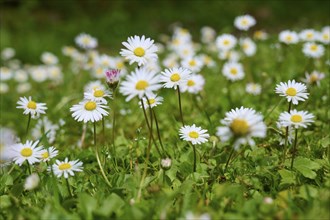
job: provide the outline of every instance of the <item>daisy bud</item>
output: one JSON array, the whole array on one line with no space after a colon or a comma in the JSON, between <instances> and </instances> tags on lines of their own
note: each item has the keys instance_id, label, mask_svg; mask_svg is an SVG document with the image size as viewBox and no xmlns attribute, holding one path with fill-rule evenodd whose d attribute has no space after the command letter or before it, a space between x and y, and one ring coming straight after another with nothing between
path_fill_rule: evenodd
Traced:
<instances>
[{"instance_id":1,"label":"daisy bud","mask_svg":"<svg viewBox=\"0 0 330 220\"><path fill-rule=\"evenodd\" d=\"M170 158L166 158L161 160L161 165L162 169L166 170L170 169L171 165L172 162Z\"/></svg>"},{"instance_id":2,"label":"daisy bud","mask_svg":"<svg viewBox=\"0 0 330 220\"><path fill-rule=\"evenodd\" d=\"M29 190L29 191L34 189L39 185L40 179L38 175L39 174L34 173L29 176L27 178L25 182L24 187L25 190Z\"/></svg>"},{"instance_id":3,"label":"daisy bud","mask_svg":"<svg viewBox=\"0 0 330 220\"><path fill-rule=\"evenodd\" d=\"M118 69L110 69L105 72L106 80L108 86L111 90L115 90L117 88L119 81L120 74L120 70Z\"/></svg>"}]
</instances>

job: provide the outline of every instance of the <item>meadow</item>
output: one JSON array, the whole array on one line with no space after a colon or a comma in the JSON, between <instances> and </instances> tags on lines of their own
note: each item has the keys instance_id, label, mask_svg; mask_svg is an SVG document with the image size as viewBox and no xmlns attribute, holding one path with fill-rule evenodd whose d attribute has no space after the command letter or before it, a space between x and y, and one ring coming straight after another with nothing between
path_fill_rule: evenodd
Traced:
<instances>
[{"instance_id":1,"label":"meadow","mask_svg":"<svg viewBox=\"0 0 330 220\"><path fill-rule=\"evenodd\" d=\"M105 39L85 32L77 33L71 40L71 44L60 45L60 54L50 50L42 51L37 58L18 59L16 55L15 45L9 45L10 39L1 48L1 158L0 219L230 219L329 219L330 191L329 156L329 106L330 26L308 26L292 29L284 28L268 32L266 27L258 29L253 28L259 21L244 12L235 16L226 24L228 28L221 30L205 25L197 32L193 32L182 24L176 24L170 27L170 33L159 32L149 36L145 34L128 34L124 40L109 50L99 49L99 45L106 45Z\"/></svg>"}]
</instances>

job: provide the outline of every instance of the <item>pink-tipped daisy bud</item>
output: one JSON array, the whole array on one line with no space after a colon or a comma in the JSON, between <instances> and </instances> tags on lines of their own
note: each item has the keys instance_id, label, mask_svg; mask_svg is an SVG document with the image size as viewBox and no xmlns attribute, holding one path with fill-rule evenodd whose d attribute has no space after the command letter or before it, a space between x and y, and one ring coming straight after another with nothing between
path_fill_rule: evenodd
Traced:
<instances>
[{"instance_id":1,"label":"pink-tipped daisy bud","mask_svg":"<svg viewBox=\"0 0 330 220\"><path fill-rule=\"evenodd\" d=\"M115 90L117 87L119 82L120 76L120 70L118 69L108 69L110 70L106 70L105 74L106 78L106 81L108 86L111 90Z\"/></svg>"},{"instance_id":2,"label":"pink-tipped daisy bud","mask_svg":"<svg viewBox=\"0 0 330 220\"><path fill-rule=\"evenodd\" d=\"M172 162L170 158L165 158L167 159L162 159L161 161L161 165L162 169L166 170L170 169L170 168L172 164Z\"/></svg>"}]
</instances>

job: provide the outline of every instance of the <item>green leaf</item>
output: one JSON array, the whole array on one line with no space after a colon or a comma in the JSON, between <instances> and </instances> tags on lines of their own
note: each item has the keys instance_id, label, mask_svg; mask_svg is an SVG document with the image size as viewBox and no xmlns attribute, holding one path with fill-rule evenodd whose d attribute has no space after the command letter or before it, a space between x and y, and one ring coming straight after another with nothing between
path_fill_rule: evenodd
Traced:
<instances>
[{"instance_id":1,"label":"green leaf","mask_svg":"<svg viewBox=\"0 0 330 220\"><path fill-rule=\"evenodd\" d=\"M96 199L89 195L85 193L83 193L79 195L78 200L78 208L79 208L81 213L84 217L84 219L90 220L88 219L93 219L93 212L97 207L97 203Z\"/></svg>"},{"instance_id":2,"label":"green leaf","mask_svg":"<svg viewBox=\"0 0 330 220\"><path fill-rule=\"evenodd\" d=\"M288 170L284 170L286 169L282 170L279 170L279 172L281 176L282 180L281 181L281 185L284 185L289 184L287 185L295 184L296 180L295 182L295 176L293 172Z\"/></svg>"},{"instance_id":3,"label":"green leaf","mask_svg":"<svg viewBox=\"0 0 330 220\"><path fill-rule=\"evenodd\" d=\"M108 217L113 213L115 212L118 216L119 209L120 211L123 205L124 207L125 203L117 194L113 193L110 196L105 199L104 200L101 206L101 207L96 210L96 213L102 216Z\"/></svg>"},{"instance_id":4,"label":"green leaf","mask_svg":"<svg viewBox=\"0 0 330 220\"><path fill-rule=\"evenodd\" d=\"M295 160L293 165L295 169L297 169L303 176L311 179L315 179L317 175L315 171L319 170L322 166L319 164L307 158L301 157L297 157Z\"/></svg>"},{"instance_id":5,"label":"green leaf","mask_svg":"<svg viewBox=\"0 0 330 220\"><path fill-rule=\"evenodd\" d=\"M3 209L7 208L11 206L11 201L9 196L7 195L2 195L4 196L0 196L0 208Z\"/></svg>"}]
</instances>

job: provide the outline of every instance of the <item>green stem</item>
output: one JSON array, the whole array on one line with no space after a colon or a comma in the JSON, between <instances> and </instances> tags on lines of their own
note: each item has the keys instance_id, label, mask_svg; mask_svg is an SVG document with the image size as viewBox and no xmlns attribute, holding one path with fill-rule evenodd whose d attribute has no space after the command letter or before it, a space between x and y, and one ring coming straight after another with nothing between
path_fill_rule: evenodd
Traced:
<instances>
[{"instance_id":1,"label":"green stem","mask_svg":"<svg viewBox=\"0 0 330 220\"><path fill-rule=\"evenodd\" d=\"M228 158L224 169L224 173L225 173L229 164L231 158L235 150L233 147L232 150ZM232 147L231 145L230 147Z\"/></svg>"},{"instance_id":2,"label":"green stem","mask_svg":"<svg viewBox=\"0 0 330 220\"><path fill-rule=\"evenodd\" d=\"M268 119L268 115L269 117L271 113L285 100L284 98L279 101L281 102L279 102L272 108L270 112L268 112L264 118L265 121L267 117Z\"/></svg>"},{"instance_id":3,"label":"green stem","mask_svg":"<svg viewBox=\"0 0 330 220\"><path fill-rule=\"evenodd\" d=\"M28 117L28 121L26 131L26 135L25 136L27 140L29 128L31 120L31 113L29 113Z\"/></svg>"},{"instance_id":4,"label":"green stem","mask_svg":"<svg viewBox=\"0 0 330 220\"><path fill-rule=\"evenodd\" d=\"M116 90L114 90L113 93L113 108L112 113L113 111L112 117L113 115L112 126L112 142L114 157L116 154L115 139L115 127L116 111L115 98Z\"/></svg>"},{"instance_id":5,"label":"green stem","mask_svg":"<svg viewBox=\"0 0 330 220\"><path fill-rule=\"evenodd\" d=\"M32 173L31 167L27 159L26 161L28 169L29 175L33 174Z\"/></svg>"},{"instance_id":6,"label":"green stem","mask_svg":"<svg viewBox=\"0 0 330 220\"><path fill-rule=\"evenodd\" d=\"M294 160L296 152L297 143L297 139L298 129L295 129L295 138L294 143L292 156L291 165L291 171L293 168Z\"/></svg>"},{"instance_id":7,"label":"green stem","mask_svg":"<svg viewBox=\"0 0 330 220\"><path fill-rule=\"evenodd\" d=\"M194 144L192 144L194 156L194 160L193 163L194 161L193 166L193 172L196 172L196 148Z\"/></svg>"},{"instance_id":8,"label":"green stem","mask_svg":"<svg viewBox=\"0 0 330 220\"><path fill-rule=\"evenodd\" d=\"M287 149L288 140L289 130L289 126L287 126L285 132L285 142L283 152L283 164L285 161ZM290 113L292 102L290 100L289 104L288 111Z\"/></svg>"},{"instance_id":9,"label":"green stem","mask_svg":"<svg viewBox=\"0 0 330 220\"><path fill-rule=\"evenodd\" d=\"M105 142L105 121L103 116L102 118L102 139L103 145Z\"/></svg>"},{"instance_id":10,"label":"green stem","mask_svg":"<svg viewBox=\"0 0 330 220\"><path fill-rule=\"evenodd\" d=\"M153 114L155 121L157 132L158 137L161 148L163 152L163 154L164 152L166 156L167 154L164 148L161 138L159 127L158 122L155 111L152 109Z\"/></svg>"},{"instance_id":11,"label":"green stem","mask_svg":"<svg viewBox=\"0 0 330 220\"><path fill-rule=\"evenodd\" d=\"M111 183L108 180L106 176L103 168L101 162L98 151L98 145L96 143L96 122L94 122L94 139L95 153L98 165L101 171L101 173L105 181L109 187L112 187Z\"/></svg>"},{"instance_id":12,"label":"green stem","mask_svg":"<svg viewBox=\"0 0 330 220\"><path fill-rule=\"evenodd\" d=\"M69 183L68 178L65 178L68 191L71 197L73 197L73 192L72 194L71 188Z\"/></svg>"},{"instance_id":13,"label":"green stem","mask_svg":"<svg viewBox=\"0 0 330 220\"><path fill-rule=\"evenodd\" d=\"M186 125L184 123L182 110L181 97L180 87L178 85L177 89L178 97L179 106L180 114L181 121L183 126Z\"/></svg>"}]
</instances>

